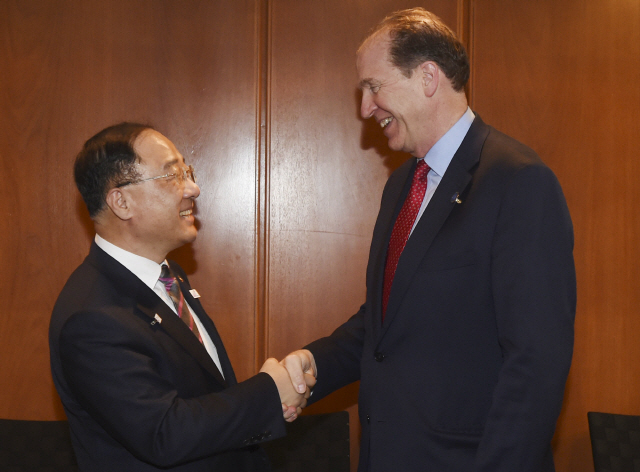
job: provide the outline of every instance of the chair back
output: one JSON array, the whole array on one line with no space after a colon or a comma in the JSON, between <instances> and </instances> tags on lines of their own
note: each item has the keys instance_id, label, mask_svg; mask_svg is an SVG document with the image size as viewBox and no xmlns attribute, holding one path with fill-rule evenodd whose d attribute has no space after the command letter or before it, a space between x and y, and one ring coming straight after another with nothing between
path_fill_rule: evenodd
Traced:
<instances>
[{"instance_id":1,"label":"chair back","mask_svg":"<svg viewBox=\"0 0 640 472\"><path fill-rule=\"evenodd\" d=\"M71 442L69 426L67 421L37 421L0 419L0 471L5 472L77 472L78 469Z\"/></svg>"},{"instance_id":2,"label":"chair back","mask_svg":"<svg viewBox=\"0 0 640 472\"><path fill-rule=\"evenodd\" d=\"M587 412L595 472L640 472L640 416L595 412Z\"/></svg>"},{"instance_id":3,"label":"chair back","mask_svg":"<svg viewBox=\"0 0 640 472\"><path fill-rule=\"evenodd\" d=\"M315 415L303 415L293 422L287 424L287 436L261 444L269 456L273 472L295 472L299 471L312 472L350 472L349 414L345 411Z\"/></svg>"}]
</instances>

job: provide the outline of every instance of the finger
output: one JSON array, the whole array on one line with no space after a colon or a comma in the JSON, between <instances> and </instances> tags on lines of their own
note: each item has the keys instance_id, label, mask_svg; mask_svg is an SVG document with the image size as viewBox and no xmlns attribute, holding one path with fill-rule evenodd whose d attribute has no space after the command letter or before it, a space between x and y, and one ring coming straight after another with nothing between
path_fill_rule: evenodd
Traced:
<instances>
[{"instance_id":1,"label":"finger","mask_svg":"<svg viewBox=\"0 0 640 472\"><path fill-rule=\"evenodd\" d=\"M296 354L289 354L281 363L287 370L291 379L292 384L298 393L303 394L307 388L304 375L302 363L302 359Z\"/></svg>"},{"instance_id":2,"label":"finger","mask_svg":"<svg viewBox=\"0 0 640 472\"><path fill-rule=\"evenodd\" d=\"M304 376L304 380L306 385L310 390L316 383L317 379L312 375L308 373L305 373Z\"/></svg>"},{"instance_id":3,"label":"finger","mask_svg":"<svg viewBox=\"0 0 640 472\"><path fill-rule=\"evenodd\" d=\"M299 416L295 413L288 418L285 418L285 421L289 423L293 422Z\"/></svg>"},{"instance_id":4,"label":"finger","mask_svg":"<svg viewBox=\"0 0 640 472\"><path fill-rule=\"evenodd\" d=\"M299 413L297 408L291 406L287 406L283 404L283 416L285 420L286 421L290 422L294 420L295 418Z\"/></svg>"},{"instance_id":5,"label":"finger","mask_svg":"<svg viewBox=\"0 0 640 472\"><path fill-rule=\"evenodd\" d=\"M287 406L287 405L283 403L282 405L283 411L283 415L286 419L297 411L296 407L291 406Z\"/></svg>"}]
</instances>

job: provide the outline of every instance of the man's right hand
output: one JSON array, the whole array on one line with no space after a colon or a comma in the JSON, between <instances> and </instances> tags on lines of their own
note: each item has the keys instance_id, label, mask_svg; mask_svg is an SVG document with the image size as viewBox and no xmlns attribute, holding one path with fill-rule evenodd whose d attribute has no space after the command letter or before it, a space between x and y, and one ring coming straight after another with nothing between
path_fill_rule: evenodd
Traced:
<instances>
[{"instance_id":1,"label":"man's right hand","mask_svg":"<svg viewBox=\"0 0 640 472\"><path fill-rule=\"evenodd\" d=\"M303 349L292 352L279 363L285 367L289 374L293 386L299 394L307 391L316 384L317 370L315 360L313 355L309 350Z\"/></svg>"},{"instance_id":2,"label":"man's right hand","mask_svg":"<svg viewBox=\"0 0 640 472\"><path fill-rule=\"evenodd\" d=\"M275 358L268 358L259 371L264 372L270 375L276 384L280 398L282 404L289 407L293 407L297 409L306 407L306 402L310 392L306 387L302 392L298 392L294 388L288 372Z\"/></svg>"}]
</instances>

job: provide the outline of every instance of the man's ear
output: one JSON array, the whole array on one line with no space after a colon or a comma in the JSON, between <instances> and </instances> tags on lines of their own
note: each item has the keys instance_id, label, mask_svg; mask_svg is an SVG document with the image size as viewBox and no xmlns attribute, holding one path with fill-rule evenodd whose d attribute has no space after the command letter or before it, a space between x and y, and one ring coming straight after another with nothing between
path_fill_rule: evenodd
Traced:
<instances>
[{"instance_id":1,"label":"man's ear","mask_svg":"<svg viewBox=\"0 0 640 472\"><path fill-rule=\"evenodd\" d=\"M129 199L127 198L131 196L120 188L113 188L106 194L106 204L117 217L122 220L129 220L132 216L132 211Z\"/></svg>"},{"instance_id":2,"label":"man's ear","mask_svg":"<svg viewBox=\"0 0 640 472\"><path fill-rule=\"evenodd\" d=\"M432 97L438 89L440 76L440 69L435 62L431 61L426 61L418 66L418 72L422 81L424 92L427 97Z\"/></svg>"}]
</instances>

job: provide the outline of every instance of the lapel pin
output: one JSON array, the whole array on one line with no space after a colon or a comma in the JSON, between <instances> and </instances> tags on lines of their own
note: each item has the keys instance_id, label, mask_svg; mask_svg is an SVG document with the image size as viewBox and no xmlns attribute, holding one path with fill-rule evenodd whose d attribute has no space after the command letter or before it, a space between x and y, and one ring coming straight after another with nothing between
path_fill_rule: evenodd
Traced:
<instances>
[{"instance_id":1,"label":"lapel pin","mask_svg":"<svg viewBox=\"0 0 640 472\"><path fill-rule=\"evenodd\" d=\"M159 325L162 321L162 319L157 313L154 315L154 319L151 323L151 325L155 325L157 322Z\"/></svg>"},{"instance_id":2,"label":"lapel pin","mask_svg":"<svg viewBox=\"0 0 640 472\"><path fill-rule=\"evenodd\" d=\"M190 289L189 292L193 297L194 298L200 298L200 294L194 289Z\"/></svg>"},{"instance_id":3,"label":"lapel pin","mask_svg":"<svg viewBox=\"0 0 640 472\"><path fill-rule=\"evenodd\" d=\"M456 192L451 198L451 203L455 203L460 204L463 202L459 199L459 192Z\"/></svg>"},{"instance_id":4,"label":"lapel pin","mask_svg":"<svg viewBox=\"0 0 640 472\"><path fill-rule=\"evenodd\" d=\"M178 275L177 277L180 282L184 282L183 278L182 277Z\"/></svg>"}]
</instances>

